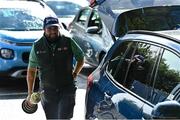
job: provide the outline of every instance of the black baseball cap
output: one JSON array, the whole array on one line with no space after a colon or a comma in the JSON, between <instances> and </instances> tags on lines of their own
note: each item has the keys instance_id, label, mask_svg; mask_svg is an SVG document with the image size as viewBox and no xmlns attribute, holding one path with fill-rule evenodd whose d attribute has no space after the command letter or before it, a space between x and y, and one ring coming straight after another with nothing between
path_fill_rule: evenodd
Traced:
<instances>
[{"instance_id":1,"label":"black baseball cap","mask_svg":"<svg viewBox=\"0 0 180 120\"><path fill-rule=\"evenodd\" d=\"M60 26L58 18L54 17L47 17L44 19L43 28L47 28L53 26L58 26L59 27Z\"/></svg>"}]
</instances>

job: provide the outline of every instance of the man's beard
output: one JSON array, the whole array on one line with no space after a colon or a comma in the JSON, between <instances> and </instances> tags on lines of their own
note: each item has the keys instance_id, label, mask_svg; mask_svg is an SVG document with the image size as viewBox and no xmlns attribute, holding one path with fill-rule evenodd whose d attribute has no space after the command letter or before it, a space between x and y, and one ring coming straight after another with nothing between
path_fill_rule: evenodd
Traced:
<instances>
[{"instance_id":1,"label":"man's beard","mask_svg":"<svg viewBox=\"0 0 180 120\"><path fill-rule=\"evenodd\" d=\"M46 34L47 39L51 42L54 42L58 39L58 35L55 36L55 34L53 37L49 35L47 36Z\"/></svg>"}]
</instances>

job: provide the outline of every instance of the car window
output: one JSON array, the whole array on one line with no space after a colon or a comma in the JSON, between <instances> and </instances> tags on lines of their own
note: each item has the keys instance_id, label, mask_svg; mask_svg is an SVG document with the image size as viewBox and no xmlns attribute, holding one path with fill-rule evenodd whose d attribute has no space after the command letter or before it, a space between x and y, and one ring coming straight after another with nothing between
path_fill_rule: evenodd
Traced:
<instances>
[{"instance_id":1,"label":"car window","mask_svg":"<svg viewBox=\"0 0 180 120\"><path fill-rule=\"evenodd\" d=\"M64 1L48 1L46 2L48 6L50 6L51 9L55 12L58 17L67 17L72 15L76 15L76 14L79 10L81 7L80 5L70 2Z\"/></svg>"},{"instance_id":2,"label":"car window","mask_svg":"<svg viewBox=\"0 0 180 120\"><path fill-rule=\"evenodd\" d=\"M144 99L148 99L149 96L152 89L151 85L150 87L152 77L153 75L153 70L156 64L155 64L157 60L159 48L153 45L148 44L144 43L140 43L134 42L135 43L129 42L124 42L117 48L113 54L108 66L108 72L113 76L114 80L121 84L125 87L127 88L138 95L144 98Z\"/></svg>"},{"instance_id":3,"label":"car window","mask_svg":"<svg viewBox=\"0 0 180 120\"><path fill-rule=\"evenodd\" d=\"M133 17L128 17L127 19L128 27L129 27L128 29L132 30L137 28L140 29L138 28L142 29L157 30L167 30L171 29L171 28L168 22L170 22L170 18L169 20L166 16L160 16L156 15L158 16L152 15L152 16L150 15L148 16L144 16L143 19L141 15L140 17L138 16L137 16L132 19L131 18Z\"/></svg>"},{"instance_id":4,"label":"car window","mask_svg":"<svg viewBox=\"0 0 180 120\"><path fill-rule=\"evenodd\" d=\"M168 30L177 29L179 28L180 20L179 14L180 12L180 7L172 6L174 7L168 7L160 6L162 7L150 8L146 8L129 11L125 13L122 13L118 18L116 24L116 30L115 30L119 37L120 36L126 34L127 31L134 30L146 30L155 31Z\"/></svg>"},{"instance_id":5,"label":"car window","mask_svg":"<svg viewBox=\"0 0 180 120\"><path fill-rule=\"evenodd\" d=\"M89 9L83 9L85 10L81 11L79 17L77 21L78 23L84 26L86 25L86 21L87 21L91 13L91 10Z\"/></svg>"},{"instance_id":6,"label":"car window","mask_svg":"<svg viewBox=\"0 0 180 120\"><path fill-rule=\"evenodd\" d=\"M154 105L155 104L164 100L165 100L172 91L180 82L180 58L175 54L167 50L164 51L164 52L158 68L158 71L156 80L154 84L154 91L152 93L151 101Z\"/></svg>"},{"instance_id":7,"label":"car window","mask_svg":"<svg viewBox=\"0 0 180 120\"><path fill-rule=\"evenodd\" d=\"M124 42L120 44L112 54L112 56L110 60L109 59L109 63L107 67L108 67L107 70L107 72L109 72L115 80L116 81L119 83L122 83L123 80L122 80L123 72L124 74L126 70L123 70L121 69L121 65L124 59L124 58L126 51L128 51L132 45L132 43L130 42ZM122 74L118 74L119 69L120 70L122 70L122 72Z\"/></svg>"},{"instance_id":8,"label":"car window","mask_svg":"<svg viewBox=\"0 0 180 120\"><path fill-rule=\"evenodd\" d=\"M97 26L100 30L102 27L102 25L100 17L97 11L93 11L93 12L90 18L88 25L88 27L95 26Z\"/></svg>"},{"instance_id":9,"label":"car window","mask_svg":"<svg viewBox=\"0 0 180 120\"><path fill-rule=\"evenodd\" d=\"M33 14L31 10L25 9L9 8L10 9L5 8L1 8L0 10L0 14L1 20L0 18L0 23L4 23L2 24L0 24L0 29L3 30L42 30L43 22L43 20L44 16L38 16L37 14Z\"/></svg>"},{"instance_id":10,"label":"car window","mask_svg":"<svg viewBox=\"0 0 180 120\"><path fill-rule=\"evenodd\" d=\"M152 82L153 74L154 68L155 70L156 63L158 56L158 55L160 48L156 46L150 44L144 43L138 43L137 47L129 63L129 70L126 79L125 87L126 87L133 92L145 99L148 100L150 95L153 88L150 86Z\"/></svg>"},{"instance_id":11,"label":"car window","mask_svg":"<svg viewBox=\"0 0 180 120\"><path fill-rule=\"evenodd\" d=\"M127 75L129 68L129 63L134 52L136 47L137 43L131 43L130 47L127 49L123 56L123 60L122 58L120 62L119 62L115 72L114 75L113 75L116 80L121 84L127 87L127 85L126 81Z\"/></svg>"}]
</instances>

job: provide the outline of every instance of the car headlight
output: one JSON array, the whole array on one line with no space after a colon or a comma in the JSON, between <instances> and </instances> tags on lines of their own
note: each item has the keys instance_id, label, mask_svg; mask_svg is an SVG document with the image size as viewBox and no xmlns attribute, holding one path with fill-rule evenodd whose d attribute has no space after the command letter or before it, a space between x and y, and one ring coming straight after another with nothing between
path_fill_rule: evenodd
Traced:
<instances>
[{"instance_id":1,"label":"car headlight","mask_svg":"<svg viewBox=\"0 0 180 120\"><path fill-rule=\"evenodd\" d=\"M3 49L0 49L0 56L5 59L13 59L14 57L14 51L10 49L5 48L1 48Z\"/></svg>"},{"instance_id":2,"label":"car headlight","mask_svg":"<svg viewBox=\"0 0 180 120\"><path fill-rule=\"evenodd\" d=\"M0 38L0 42L8 44L15 45L15 43L11 41L4 39Z\"/></svg>"}]
</instances>

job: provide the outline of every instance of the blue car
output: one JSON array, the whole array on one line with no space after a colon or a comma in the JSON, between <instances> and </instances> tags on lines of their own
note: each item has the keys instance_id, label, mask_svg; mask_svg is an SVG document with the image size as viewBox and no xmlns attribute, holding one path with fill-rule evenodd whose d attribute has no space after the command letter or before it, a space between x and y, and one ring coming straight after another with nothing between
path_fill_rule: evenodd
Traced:
<instances>
[{"instance_id":1,"label":"blue car","mask_svg":"<svg viewBox=\"0 0 180 120\"><path fill-rule=\"evenodd\" d=\"M180 38L180 31L177 30L173 31L163 31L159 32L143 31L132 31L127 34L123 37L118 39L106 55L101 63L96 70L91 73L88 77L88 82L86 94L86 119L96 118L103 119L149 119L152 117L151 113L153 109L158 103L162 103L169 100L180 102ZM176 113L179 115L179 112Z\"/></svg>"},{"instance_id":2,"label":"blue car","mask_svg":"<svg viewBox=\"0 0 180 120\"><path fill-rule=\"evenodd\" d=\"M99 9L101 17L105 22L105 24L112 23L112 26L109 26L111 33L118 39L109 50L98 67L88 76L88 81L86 93L85 116L86 119L153 119L180 119L180 47L180 31L173 27L180 23L180 18L178 14L180 11L180 5L164 5L162 6L156 6L139 8L127 11L119 14L110 12ZM109 6L107 9L103 6L105 10L109 9ZM102 3L106 5L108 4Z\"/></svg>"},{"instance_id":3,"label":"blue car","mask_svg":"<svg viewBox=\"0 0 180 120\"><path fill-rule=\"evenodd\" d=\"M46 5L42 2L30 1L18 1L12 0L14 1L0 1L0 78L23 78L26 76L26 72L28 61L29 55L31 48L32 43L43 35L43 21L46 16L56 16L54 12Z\"/></svg>"}]
</instances>

